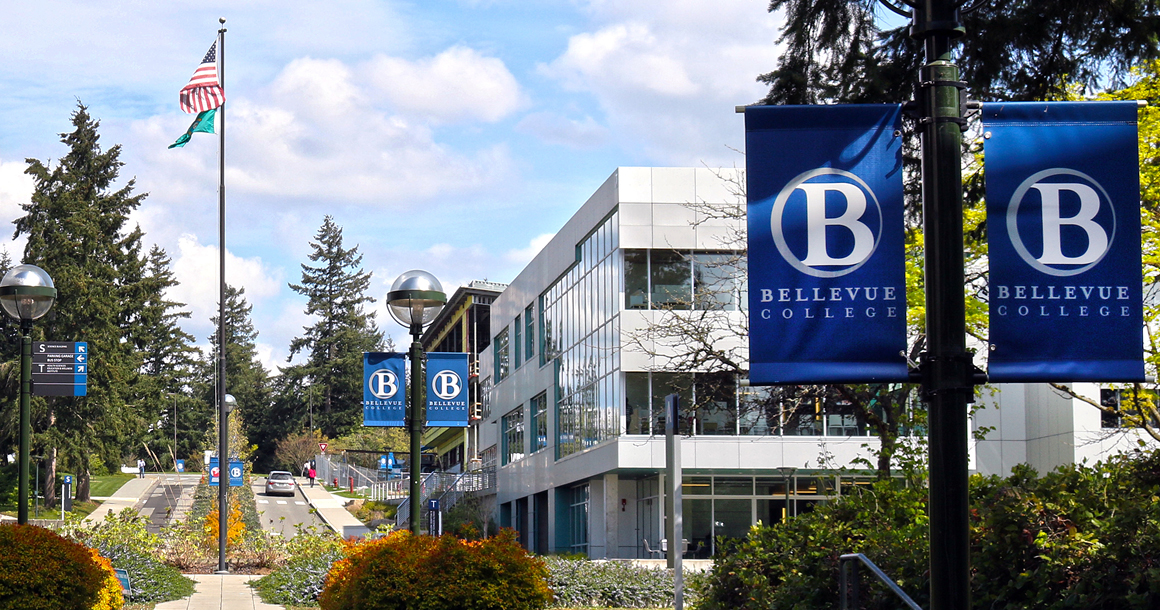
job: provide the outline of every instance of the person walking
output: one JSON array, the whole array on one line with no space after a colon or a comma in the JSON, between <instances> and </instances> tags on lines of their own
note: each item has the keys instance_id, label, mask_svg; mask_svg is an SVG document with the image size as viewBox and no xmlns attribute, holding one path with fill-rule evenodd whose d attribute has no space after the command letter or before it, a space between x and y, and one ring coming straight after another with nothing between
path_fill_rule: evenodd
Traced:
<instances>
[{"instance_id":1,"label":"person walking","mask_svg":"<svg viewBox=\"0 0 1160 610\"><path fill-rule=\"evenodd\" d=\"M141 457L137 461L138 472L139 474L139 478L144 478L145 472L145 466L146 466L145 462Z\"/></svg>"},{"instance_id":2,"label":"person walking","mask_svg":"<svg viewBox=\"0 0 1160 610\"><path fill-rule=\"evenodd\" d=\"M315 480L316 476L316 471L312 466L308 471L308 476L310 483L310 487L314 487Z\"/></svg>"},{"instance_id":3,"label":"person walking","mask_svg":"<svg viewBox=\"0 0 1160 610\"><path fill-rule=\"evenodd\" d=\"M303 464L301 471L301 476L306 477L307 473L310 468L310 463L311 462L307 461Z\"/></svg>"}]
</instances>

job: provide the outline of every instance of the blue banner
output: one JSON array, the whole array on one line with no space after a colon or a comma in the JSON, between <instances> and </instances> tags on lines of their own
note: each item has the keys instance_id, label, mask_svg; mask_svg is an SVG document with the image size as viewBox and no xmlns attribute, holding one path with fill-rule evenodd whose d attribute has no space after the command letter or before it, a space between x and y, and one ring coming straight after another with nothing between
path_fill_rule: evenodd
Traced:
<instances>
[{"instance_id":1,"label":"blue banner","mask_svg":"<svg viewBox=\"0 0 1160 610\"><path fill-rule=\"evenodd\" d=\"M449 353L429 352L427 356L426 372L427 376L427 421L425 425L439 427L466 427L468 423L468 394L468 359L466 353Z\"/></svg>"},{"instance_id":2,"label":"blue banner","mask_svg":"<svg viewBox=\"0 0 1160 610\"><path fill-rule=\"evenodd\" d=\"M756 385L907 381L909 372L903 354L906 349L901 107L897 105L841 105L833 106L749 106L745 111L747 172L750 335L750 383Z\"/></svg>"},{"instance_id":3,"label":"blue banner","mask_svg":"<svg viewBox=\"0 0 1160 610\"><path fill-rule=\"evenodd\" d=\"M363 426L386 426L405 427L406 405L405 359L402 353L363 353L364 374Z\"/></svg>"},{"instance_id":4,"label":"blue banner","mask_svg":"<svg viewBox=\"0 0 1160 610\"><path fill-rule=\"evenodd\" d=\"M994 382L1092 381L1144 381L1140 208L1136 101L1126 102L1037 102L984 104L983 113L990 276L989 281L990 337L988 376Z\"/></svg>"},{"instance_id":5,"label":"blue banner","mask_svg":"<svg viewBox=\"0 0 1160 610\"><path fill-rule=\"evenodd\" d=\"M227 473L228 483L230 487L239 487L243 485L243 478L244 466L243 462L236 460L229 460L229 472ZM217 456L210 458L209 466L210 474L208 486L219 486L220 472Z\"/></svg>"}]
</instances>

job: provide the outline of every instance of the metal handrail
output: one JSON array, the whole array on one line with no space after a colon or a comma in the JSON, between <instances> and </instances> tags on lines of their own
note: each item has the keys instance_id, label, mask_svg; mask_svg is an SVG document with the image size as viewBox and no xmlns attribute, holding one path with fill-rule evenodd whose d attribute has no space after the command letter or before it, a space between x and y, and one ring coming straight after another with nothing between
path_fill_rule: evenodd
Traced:
<instances>
[{"instance_id":1,"label":"metal handrail","mask_svg":"<svg viewBox=\"0 0 1160 610\"><path fill-rule=\"evenodd\" d=\"M889 577L868 558L860 553L840 555L839 574L839 584L840 610L854 610L860 607L858 587L858 562L865 564L878 579L883 583L912 610L924 610L915 602Z\"/></svg>"}]
</instances>

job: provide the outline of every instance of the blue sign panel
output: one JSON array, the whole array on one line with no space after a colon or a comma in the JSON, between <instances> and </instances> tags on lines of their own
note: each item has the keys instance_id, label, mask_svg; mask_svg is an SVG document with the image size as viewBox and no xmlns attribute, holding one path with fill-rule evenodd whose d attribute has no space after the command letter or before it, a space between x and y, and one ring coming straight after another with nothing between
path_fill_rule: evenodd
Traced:
<instances>
[{"instance_id":1,"label":"blue sign panel","mask_svg":"<svg viewBox=\"0 0 1160 610\"><path fill-rule=\"evenodd\" d=\"M177 473L184 473L184 460L178 459L175 463L175 469Z\"/></svg>"},{"instance_id":2,"label":"blue sign panel","mask_svg":"<svg viewBox=\"0 0 1160 610\"><path fill-rule=\"evenodd\" d=\"M1091 381L1144 381L1139 174L1136 101L1124 102L1038 102L985 104L983 110L990 275L989 280L990 338L988 377L993 382Z\"/></svg>"},{"instance_id":3,"label":"blue sign panel","mask_svg":"<svg viewBox=\"0 0 1160 610\"><path fill-rule=\"evenodd\" d=\"M468 423L468 359L466 353L446 353L432 352L427 354L427 425L438 427L466 427Z\"/></svg>"},{"instance_id":4,"label":"blue sign panel","mask_svg":"<svg viewBox=\"0 0 1160 610\"><path fill-rule=\"evenodd\" d=\"M405 359L402 353L363 353L364 376L363 387L364 391L363 408L364 426L404 426L406 414L405 392L406 386L404 373L405 369Z\"/></svg>"},{"instance_id":5,"label":"blue sign panel","mask_svg":"<svg viewBox=\"0 0 1160 610\"><path fill-rule=\"evenodd\" d=\"M232 460L229 462L228 481L230 487L239 487L243 485L243 462ZM209 464L210 473L209 486L218 486L220 478L220 471L217 457L211 457Z\"/></svg>"},{"instance_id":6,"label":"blue sign panel","mask_svg":"<svg viewBox=\"0 0 1160 610\"><path fill-rule=\"evenodd\" d=\"M87 396L87 380L89 369L89 354L87 342L35 342L33 348L32 375L32 394L40 396Z\"/></svg>"},{"instance_id":7,"label":"blue sign panel","mask_svg":"<svg viewBox=\"0 0 1160 610\"><path fill-rule=\"evenodd\" d=\"M903 353L906 347L902 161L900 105L840 105L836 106L749 106L745 113L746 129L751 383L755 385L817 383L899 382L909 378Z\"/></svg>"}]
</instances>

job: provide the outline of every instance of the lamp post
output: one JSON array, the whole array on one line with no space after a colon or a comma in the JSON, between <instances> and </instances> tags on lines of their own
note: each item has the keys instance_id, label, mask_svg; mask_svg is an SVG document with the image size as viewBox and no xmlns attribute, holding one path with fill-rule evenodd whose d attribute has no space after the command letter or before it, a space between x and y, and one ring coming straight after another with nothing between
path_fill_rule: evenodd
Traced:
<instances>
[{"instance_id":1,"label":"lamp post","mask_svg":"<svg viewBox=\"0 0 1160 610\"><path fill-rule=\"evenodd\" d=\"M796 467L781 466L777 469L782 473L785 480L785 493L786 497L785 510L785 517L782 521L787 521L790 516L790 486L792 478L797 469Z\"/></svg>"},{"instance_id":2,"label":"lamp post","mask_svg":"<svg viewBox=\"0 0 1160 610\"><path fill-rule=\"evenodd\" d=\"M219 532L218 541L219 559L217 573L222 574L228 573L226 562L226 549L228 538L228 523L229 467L228 415L236 405L236 399L230 394L224 394L219 415L219 453L218 461L219 473L218 480L219 494L218 498L219 518Z\"/></svg>"},{"instance_id":3,"label":"lamp post","mask_svg":"<svg viewBox=\"0 0 1160 610\"><path fill-rule=\"evenodd\" d=\"M421 435L425 412L422 400L424 377L421 373L423 351L420 340L424 327L432 322L446 303L446 297L441 284L431 273L419 270L411 270L400 275L393 283L387 297L390 314L402 325L408 327L413 340L410 350L410 403L407 410L410 435L411 474L409 495L411 531L416 535L420 534L421 526L420 514L421 493L420 489L421 469Z\"/></svg>"},{"instance_id":4,"label":"lamp post","mask_svg":"<svg viewBox=\"0 0 1160 610\"><path fill-rule=\"evenodd\" d=\"M31 370L32 351L30 334L33 321L42 317L50 310L57 296L52 278L42 269L34 265L24 264L10 269L0 281L0 306L6 315L21 323L21 371L20 404L18 508L18 524L26 524L28 520L29 471L31 430L30 418Z\"/></svg>"}]
</instances>

